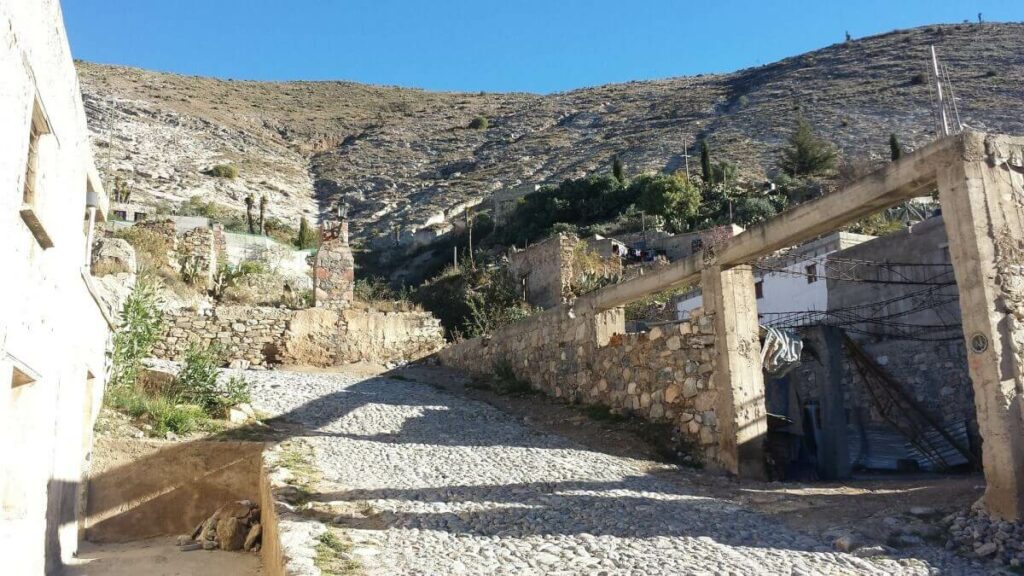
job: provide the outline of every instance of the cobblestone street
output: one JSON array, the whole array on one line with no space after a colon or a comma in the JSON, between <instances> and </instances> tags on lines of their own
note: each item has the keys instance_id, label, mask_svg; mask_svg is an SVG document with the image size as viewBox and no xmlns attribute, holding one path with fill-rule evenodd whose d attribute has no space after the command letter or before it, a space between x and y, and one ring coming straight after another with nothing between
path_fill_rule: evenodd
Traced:
<instances>
[{"instance_id":1,"label":"cobblestone street","mask_svg":"<svg viewBox=\"0 0 1024 576\"><path fill-rule=\"evenodd\" d=\"M382 377L276 372L251 373L255 406L294 424L315 452L315 464L328 482L342 488L321 498L363 503L377 512L378 529L347 529L367 574L959 574L984 573L977 566L932 547L906 558L864 558L832 551L828 542L794 531L770 518L723 499L702 496L679 481L658 474L671 468L589 450L559 436L541 433L489 405L453 395L426 384Z\"/></svg>"}]
</instances>

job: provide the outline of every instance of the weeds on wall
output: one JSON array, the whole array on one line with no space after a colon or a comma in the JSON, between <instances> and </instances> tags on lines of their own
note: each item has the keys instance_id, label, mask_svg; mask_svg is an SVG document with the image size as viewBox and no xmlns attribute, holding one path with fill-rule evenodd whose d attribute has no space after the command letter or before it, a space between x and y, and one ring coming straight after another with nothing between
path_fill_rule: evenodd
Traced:
<instances>
[{"instance_id":1,"label":"weeds on wall","mask_svg":"<svg viewBox=\"0 0 1024 576\"><path fill-rule=\"evenodd\" d=\"M248 383L240 375L229 379L223 387L218 386L217 380L220 351L215 347L203 347L195 343L189 347L181 371L169 387L148 390L139 379L142 360L148 357L163 328L163 319L159 309L160 300L156 280L147 275L142 275L122 308L122 323L114 334L110 376L105 396L105 405L127 415L136 421L148 425L153 436L164 436L169 432L184 434L210 427L210 419L222 417L227 407L249 401Z\"/></svg>"}]
</instances>

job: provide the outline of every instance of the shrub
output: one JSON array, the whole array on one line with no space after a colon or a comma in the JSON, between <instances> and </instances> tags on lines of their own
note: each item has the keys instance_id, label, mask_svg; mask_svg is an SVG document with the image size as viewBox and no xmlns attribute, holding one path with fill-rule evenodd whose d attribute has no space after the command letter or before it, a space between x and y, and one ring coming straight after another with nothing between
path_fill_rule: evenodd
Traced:
<instances>
[{"instance_id":1,"label":"shrub","mask_svg":"<svg viewBox=\"0 0 1024 576\"><path fill-rule=\"evenodd\" d=\"M494 372L494 391L500 394L519 396L530 394L535 392L529 382L520 378L516 375L512 365L507 359L500 359L495 363Z\"/></svg>"},{"instance_id":2,"label":"shrub","mask_svg":"<svg viewBox=\"0 0 1024 576\"><path fill-rule=\"evenodd\" d=\"M197 405L209 416L218 416L223 413L224 403L223 397L219 392L217 386L218 367L222 359L222 354L219 346L202 345L197 342L191 342L186 350L183 363L167 396L177 402Z\"/></svg>"},{"instance_id":3,"label":"shrub","mask_svg":"<svg viewBox=\"0 0 1024 576\"><path fill-rule=\"evenodd\" d=\"M137 225L114 232L113 236L127 241L135 249L139 272L158 272L167 270L170 266L170 255L171 246L170 239L154 230Z\"/></svg>"},{"instance_id":4,"label":"shrub","mask_svg":"<svg viewBox=\"0 0 1024 576\"><path fill-rule=\"evenodd\" d=\"M479 116L472 119L469 124L468 127L475 130L485 130L489 127L489 122L486 117Z\"/></svg>"},{"instance_id":5,"label":"shrub","mask_svg":"<svg viewBox=\"0 0 1024 576\"><path fill-rule=\"evenodd\" d=\"M141 360L149 355L163 327L163 318L159 308L160 300L155 282L148 275L140 275L135 287L124 303L121 313L121 323L114 335L109 388L114 389L134 386Z\"/></svg>"},{"instance_id":6,"label":"shrub","mask_svg":"<svg viewBox=\"0 0 1024 576\"><path fill-rule=\"evenodd\" d=\"M211 201L204 201L201 196L195 195L181 203L175 211L176 215L187 216L197 216L209 218L216 221L221 221L228 216L230 211L221 205Z\"/></svg>"},{"instance_id":7,"label":"shrub","mask_svg":"<svg viewBox=\"0 0 1024 576\"><path fill-rule=\"evenodd\" d=\"M218 164L209 169L207 173L210 176L223 178L234 179L238 176L238 171L235 166L223 164Z\"/></svg>"},{"instance_id":8,"label":"shrub","mask_svg":"<svg viewBox=\"0 0 1024 576\"><path fill-rule=\"evenodd\" d=\"M353 290L356 298L361 301L367 303L398 302L404 302L408 301L408 294L404 291L397 291L392 288L385 279L379 276L372 276L368 278L360 278L355 281Z\"/></svg>"},{"instance_id":9,"label":"shrub","mask_svg":"<svg viewBox=\"0 0 1024 576\"><path fill-rule=\"evenodd\" d=\"M223 403L226 407L251 402L250 387L249 383L242 375L238 374L233 376L226 381L224 390Z\"/></svg>"},{"instance_id":10,"label":"shrub","mask_svg":"<svg viewBox=\"0 0 1024 576\"><path fill-rule=\"evenodd\" d=\"M910 80L910 85L922 85L926 83L929 77L924 73L919 73L912 76Z\"/></svg>"},{"instance_id":11,"label":"shrub","mask_svg":"<svg viewBox=\"0 0 1024 576\"><path fill-rule=\"evenodd\" d=\"M835 149L830 144L814 135L809 123L802 118L797 121L797 125L789 140L789 146L783 150L779 165L785 173L791 176L816 175L834 169L837 156Z\"/></svg>"}]
</instances>

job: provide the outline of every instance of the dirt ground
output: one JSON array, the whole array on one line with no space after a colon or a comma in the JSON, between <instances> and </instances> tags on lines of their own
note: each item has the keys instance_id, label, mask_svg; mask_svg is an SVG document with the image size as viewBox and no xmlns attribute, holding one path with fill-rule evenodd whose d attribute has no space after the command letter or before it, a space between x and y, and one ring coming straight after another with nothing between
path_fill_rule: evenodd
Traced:
<instances>
[{"instance_id":1,"label":"dirt ground","mask_svg":"<svg viewBox=\"0 0 1024 576\"><path fill-rule=\"evenodd\" d=\"M172 536L117 544L96 544L84 542L80 545L78 557L73 565L64 572L69 576L255 576L262 574L262 565L259 555L251 553L201 550L188 552L180 552Z\"/></svg>"},{"instance_id":2,"label":"dirt ground","mask_svg":"<svg viewBox=\"0 0 1024 576\"><path fill-rule=\"evenodd\" d=\"M476 386L461 373L435 367L413 366L392 371L391 375L440 387L451 392L486 402L506 412L520 417L524 423L540 430L566 436L595 451L651 461L651 473L686 484L690 490L709 496L731 499L759 512L774 516L796 530L815 535L855 532L872 543L895 545L900 534L910 533L941 546L945 536L938 531L934 521L948 514L968 507L983 495L985 479L979 474L948 475L928 474L861 474L842 482L766 482L736 479L713 472L682 467L665 467L659 463L664 461L654 446L635 431L630 423L594 420L583 408L553 399L538 402L537 398L502 395Z\"/></svg>"}]
</instances>

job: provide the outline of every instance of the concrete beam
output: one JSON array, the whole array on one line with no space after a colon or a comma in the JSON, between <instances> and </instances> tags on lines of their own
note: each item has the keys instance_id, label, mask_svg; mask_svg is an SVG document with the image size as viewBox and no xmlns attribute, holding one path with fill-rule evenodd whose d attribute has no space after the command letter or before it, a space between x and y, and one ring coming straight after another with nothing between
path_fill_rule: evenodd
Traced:
<instances>
[{"instance_id":1,"label":"concrete beam","mask_svg":"<svg viewBox=\"0 0 1024 576\"><path fill-rule=\"evenodd\" d=\"M952 136L934 142L874 172L841 191L801 204L763 223L754 226L726 241L717 250L715 264L726 267L748 263L757 258L816 237L861 218L926 192L935 186L937 169L960 148L960 137ZM596 291L577 300L576 308L600 311L624 305L654 293L691 284L697 281L705 264L701 254L674 263L667 268Z\"/></svg>"}]
</instances>

